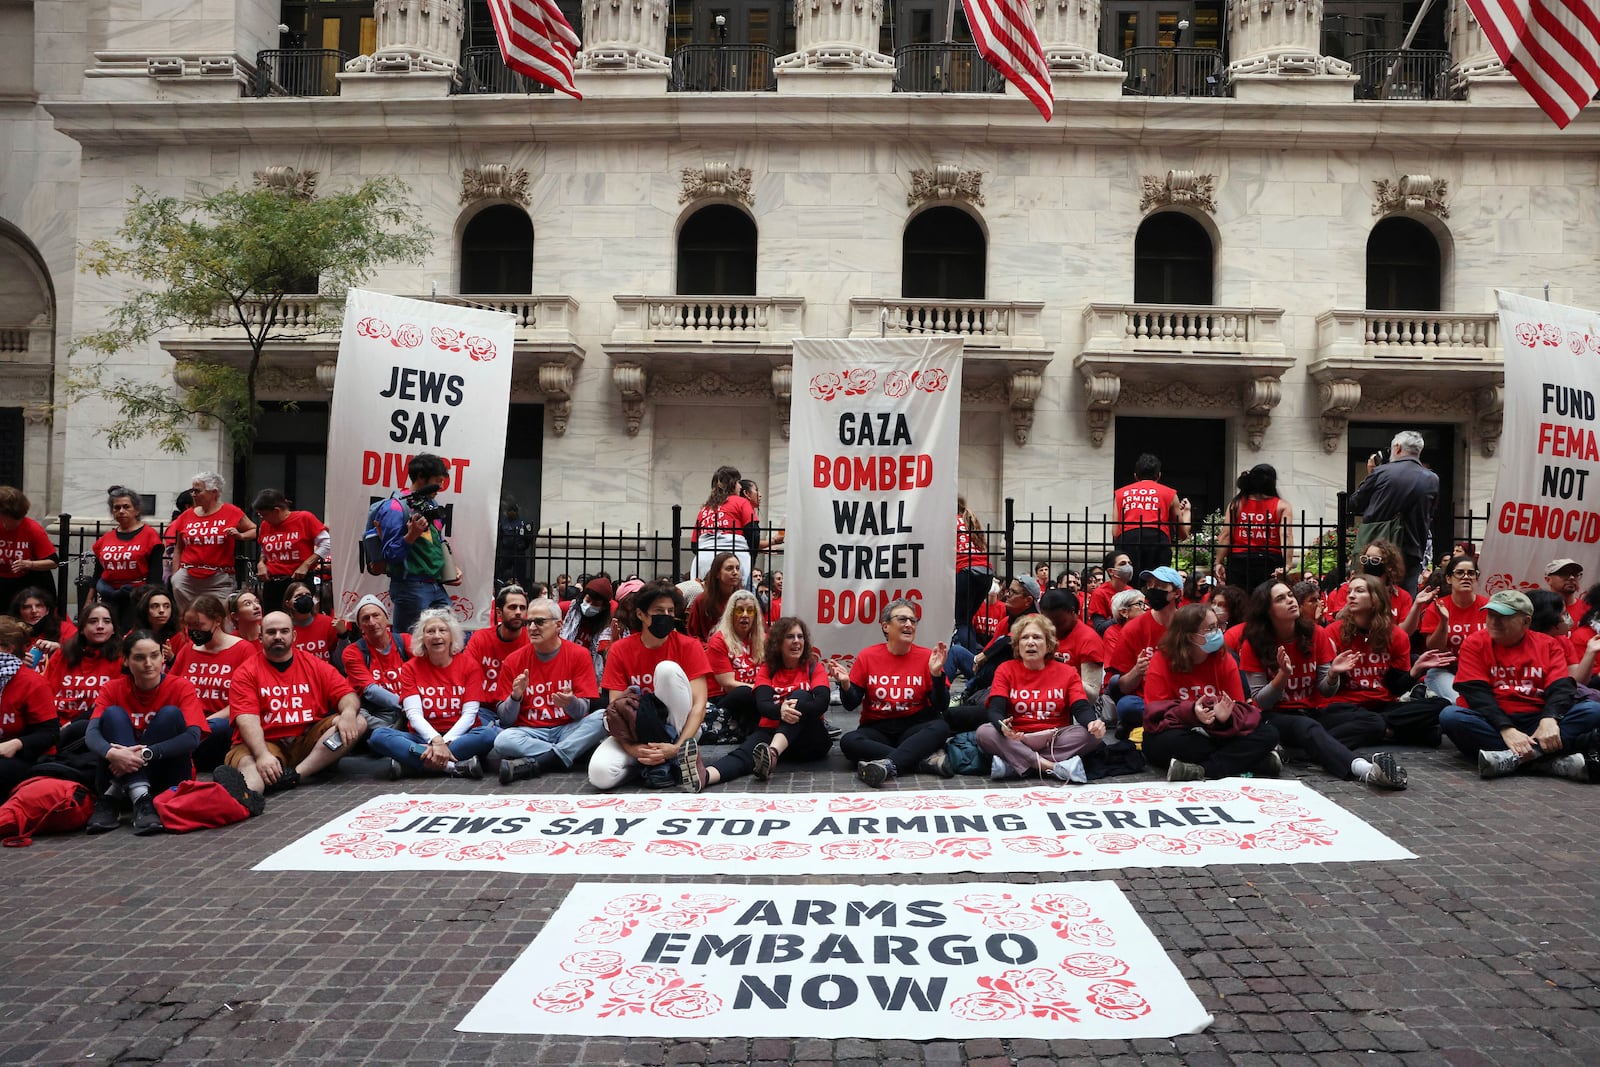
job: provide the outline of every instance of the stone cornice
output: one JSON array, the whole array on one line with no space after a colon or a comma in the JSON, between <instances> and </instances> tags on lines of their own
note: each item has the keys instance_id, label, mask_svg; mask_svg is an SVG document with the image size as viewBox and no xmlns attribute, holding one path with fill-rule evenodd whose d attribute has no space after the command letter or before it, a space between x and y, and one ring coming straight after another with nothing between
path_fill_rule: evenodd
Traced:
<instances>
[{"instance_id":1,"label":"stone cornice","mask_svg":"<svg viewBox=\"0 0 1600 1067\"><path fill-rule=\"evenodd\" d=\"M980 143L1145 146L1197 148L1265 147L1316 150L1410 149L1572 153L1600 151L1600 113L1585 114L1564 132L1554 131L1537 107L1443 102L1254 103L1246 101L1132 97L1061 101L1054 122L1043 124L1027 100L1007 96L898 94L855 97L716 93L576 101L544 95L389 99L285 98L214 101L45 101L58 129L85 146L406 143L490 143L497 142L733 139L742 143L762 134L789 139L879 138L887 133Z\"/></svg>"}]
</instances>

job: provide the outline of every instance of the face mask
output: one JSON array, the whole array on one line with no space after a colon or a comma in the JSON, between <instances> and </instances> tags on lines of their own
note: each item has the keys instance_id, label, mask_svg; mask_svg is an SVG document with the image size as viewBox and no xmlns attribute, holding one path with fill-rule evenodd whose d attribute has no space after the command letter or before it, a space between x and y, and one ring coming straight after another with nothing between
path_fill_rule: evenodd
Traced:
<instances>
[{"instance_id":1,"label":"face mask","mask_svg":"<svg viewBox=\"0 0 1600 1067\"><path fill-rule=\"evenodd\" d=\"M658 639L664 639L676 629L676 619L671 616L650 616L648 628L651 635Z\"/></svg>"},{"instance_id":2,"label":"face mask","mask_svg":"<svg viewBox=\"0 0 1600 1067\"><path fill-rule=\"evenodd\" d=\"M580 611L583 616L587 618L592 618L598 615L600 610L598 606L588 602L584 602L580 607Z\"/></svg>"},{"instance_id":3,"label":"face mask","mask_svg":"<svg viewBox=\"0 0 1600 1067\"><path fill-rule=\"evenodd\" d=\"M1160 611L1168 606L1170 597L1170 591L1163 589L1150 589L1145 591L1146 602L1151 610Z\"/></svg>"},{"instance_id":4,"label":"face mask","mask_svg":"<svg viewBox=\"0 0 1600 1067\"><path fill-rule=\"evenodd\" d=\"M1224 646L1224 635L1222 631L1218 630L1203 635L1202 644L1203 651L1209 655L1220 651Z\"/></svg>"},{"instance_id":5,"label":"face mask","mask_svg":"<svg viewBox=\"0 0 1600 1067\"><path fill-rule=\"evenodd\" d=\"M1118 565L1114 570L1117 576L1124 582L1131 582L1133 575L1133 570L1132 565Z\"/></svg>"},{"instance_id":6,"label":"face mask","mask_svg":"<svg viewBox=\"0 0 1600 1067\"><path fill-rule=\"evenodd\" d=\"M196 647L201 647L209 643L213 637L214 631L195 628L188 628L187 633L188 637Z\"/></svg>"},{"instance_id":7,"label":"face mask","mask_svg":"<svg viewBox=\"0 0 1600 1067\"><path fill-rule=\"evenodd\" d=\"M303 614L310 614L314 610L315 604L314 598L309 594L300 594L293 599L292 606L296 613Z\"/></svg>"},{"instance_id":8,"label":"face mask","mask_svg":"<svg viewBox=\"0 0 1600 1067\"><path fill-rule=\"evenodd\" d=\"M30 629L32 635L37 636L41 635L45 632L45 628L48 621L48 614L36 622L31 624Z\"/></svg>"},{"instance_id":9,"label":"face mask","mask_svg":"<svg viewBox=\"0 0 1600 1067\"><path fill-rule=\"evenodd\" d=\"M1363 573L1367 575L1382 577L1385 573L1385 567L1383 563L1369 563L1363 563Z\"/></svg>"}]
</instances>

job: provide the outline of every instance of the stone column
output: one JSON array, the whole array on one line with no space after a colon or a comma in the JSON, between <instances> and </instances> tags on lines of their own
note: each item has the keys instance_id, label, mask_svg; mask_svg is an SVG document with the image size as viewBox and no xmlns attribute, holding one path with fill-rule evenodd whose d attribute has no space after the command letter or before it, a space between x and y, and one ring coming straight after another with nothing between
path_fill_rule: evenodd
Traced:
<instances>
[{"instance_id":1,"label":"stone column","mask_svg":"<svg viewBox=\"0 0 1600 1067\"><path fill-rule=\"evenodd\" d=\"M1505 67L1488 40L1466 0L1452 0L1449 21L1449 41L1454 63L1451 73L1451 88L1458 92L1465 92L1470 102L1497 104L1528 104L1530 100L1525 91Z\"/></svg>"},{"instance_id":2,"label":"stone column","mask_svg":"<svg viewBox=\"0 0 1600 1067\"><path fill-rule=\"evenodd\" d=\"M1100 52L1098 48L1102 0L1033 0L1036 29L1051 72L1054 93L1057 98L1113 98L1122 95L1123 63Z\"/></svg>"},{"instance_id":3,"label":"stone column","mask_svg":"<svg viewBox=\"0 0 1600 1067\"><path fill-rule=\"evenodd\" d=\"M778 59L775 65L780 92L808 94L854 94L892 91L895 59L878 52L883 0L795 0L796 52Z\"/></svg>"},{"instance_id":4,"label":"stone column","mask_svg":"<svg viewBox=\"0 0 1600 1067\"><path fill-rule=\"evenodd\" d=\"M585 96L617 96L660 95L666 92L671 63L666 54L667 0L584 0L583 51L579 54L575 82Z\"/></svg>"},{"instance_id":5,"label":"stone column","mask_svg":"<svg viewBox=\"0 0 1600 1067\"><path fill-rule=\"evenodd\" d=\"M373 53L349 60L340 78L342 95L360 98L407 96L445 96L459 69L461 36L464 28L463 0L375 0L376 41ZM402 81L394 75L409 75Z\"/></svg>"},{"instance_id":6,"label":"stone column","mask_svg":"<svg viewBox=\"0 0 1600 1067\"><path fill-rule=\"evenodd\" d=\"M1308 92L1321 100L1353 99L1354 77L1349 63L1320 55L1321 26L1324 6L1322 0L1236 0L1227 7L1232 58L1228 68L1238 98L1256 100L1305 100Z\"/></svg>"}]
</instances>

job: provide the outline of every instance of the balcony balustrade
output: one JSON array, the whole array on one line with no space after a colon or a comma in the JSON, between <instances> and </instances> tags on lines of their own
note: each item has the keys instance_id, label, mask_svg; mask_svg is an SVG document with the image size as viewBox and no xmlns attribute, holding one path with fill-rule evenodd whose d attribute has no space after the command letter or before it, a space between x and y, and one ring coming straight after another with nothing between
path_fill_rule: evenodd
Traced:
<instances>
[{"instance_id":1,"label":"balcony balustrade","mask_svg":"<svg viewBox=\"0 0 1600 1067\"><path fill-rule=\"evenodd\" d=\"M1356 100L1441 100L1450 98L1448 73L1452 65L1451 52L1426 50L1372 50L1355 53L1350 61L1357 76Z\"/></svg>"},{"instance_id":2,"label":"balcony balustrade","mask_svg":"<svg viewBox=\"0 0 1600 1067\"><path fill-rule=\"evenodd\" d=\"M742 344L784 344L801 335L804 300L800 297L776 296L753 296L741 297L682 295L657 296L619 295L615 297L619 317L612 338L617 343L647 343L672 342Z\"/></svg>"},{"instance_id":3,"label":"balcony balustrade","mask_svg":"<svg viewBox=\"0 0 1600 1067\"><path fill-rule=\"evenodd\" d=\"M345 52L329 49L274 49L257 52L256 71L249 87L250 95L257 97L283 96L304 97L339 96L339 82L337 76L351 56Z\"/></svg>"},{"instance_id":4,"label":"balcony balustrade","mask_svg":"<svg viewBox=\"0 0 1600 1067\"><path fill-rule=\"evenodd\" d=\"M1122 56L1126 74L1123 95L1157 97L1219 97L1227 95L1228 84L1221 50L1191 47L1137 47L1127 49Z\"/></svg>"},{"instance_id":5,"label":"balcony balustrade","mask_svg":"<svg viewBox=\"0 0 1600 1067\"><path fill-rule=\"evenodd\" d=\"M1003 93L1005 83L1002 75L989 64L971 43L911 44L896 50L895 91L923 93Z\"/></svg>"},{"instance_id":6,"label":"balcony balustrade","mask_svg":"<svg viewBox=\"0 0 1600 1067\"><path fill-rule=\"evenodd\" d=\"M711 44L682 46L673 54L669 90L676 92L764 92L777 90L774 72L775 50L768 46Z\"/></svg>"},{"instance_id":7,"label":"balcony balustrade","mask_svg":"<svg viewBox=\"0 0 1600 1067\"><path fill-rule=\"evenodd\" d=\"M949 334L961 336L969 347L1024 348L1044 348L1040 326L1041 303L974 300L855 298L851 300L851 337L876 337L882 332L890 334Z\"/></svg>"}]
</instances>

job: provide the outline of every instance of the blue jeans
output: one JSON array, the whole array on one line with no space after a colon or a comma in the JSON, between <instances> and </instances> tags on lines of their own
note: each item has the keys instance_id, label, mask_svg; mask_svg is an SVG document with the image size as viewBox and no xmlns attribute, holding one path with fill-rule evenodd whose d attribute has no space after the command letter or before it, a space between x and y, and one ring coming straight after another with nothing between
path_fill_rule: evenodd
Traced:
<instances>
[{"instance_id":1,"label":"blue jeans","mask_svg":"<svg viewBox=\"0 0 1600 1067\"><path fill-rule=\"evenodd\" d=\"M1440 668L1431 668L1425 673L1424 680L1428 693L1445 699L1453 704L1456 700L1458 695L1454 687L1455 673L1454 669Z\"/></svg>"},{"instance_id":2,"label":"blue jeans","mask_svg":"<svg viewBox=\"0 0 1600 1067\"><path fill-rule=\"evenodd\" d=\"M426 740L418 734L389 727L381 727L371 732L368 739L369 747L381 755L397 760L409 773L419 775L432 773L413 751L413 746L426 746ZM480 726L471 729L451 742L449 747L455 760L460 761L488 754L494 745L495 733L492 729Z\"/></svg>"},{"instance_id":3,"label":"blue jeans","mask_svg":"<svg viewBox=\"0 0 1600 1067\"><path fill-rule=\"evenodd\" d=\"M370 729L396 726L403 718L402 705L399 697L391 691L373 682L362 690L360 695L362 716L366 718Z\"/></svg>"},{"instance_id":4,"label":"blue jeans","mask_svg":"<svg viewBox=\"0 0 1600 1067\"><path fill-rule=\"evenodd\" d=\"M958 673L969 679L973 678L975 667L975 654L961 644L959 637L950 645L947 652L944 671L948 680L953 682Z\"/></svg>"},{"instance_id":5,"label":"blue jeans","mask_svg":"<svg viewBox=\"0 0 1600 1067\"><path fill-rule=\"evenodd\" d=\"M98 719L100 736L113 744L128 747L159 744L184 734L188 727L180 708L167 704L151 715L142 733L135 731L130 714L120 706L109 706ZM120 781L127 787L143 782L154 792L159 792L193 778L192 748L178 754L154 760L144 768L121 777ZM108 762L102 757L97 767L97 791L104 792L113 779Z\"/></svg>"},{"instance_id":6,"label":"blue jeans","mask_svg":"<svg viewBox=\"0 0 1600 1067\"><path fill-rule=\"evenodd\" d=\"M419 577L391 577L390 582L390 595L393 608L393 623L396 633L409 633L415 625L422 612L429 608L449 609L451 605L449 594L441 583L435 579Z\"/></svg>"},{"instance_id":7,"label":"blue jeans","mask_svg":"<svg viewBox=\"0 0 1600 1067\"><path fill-rule=\"evenodd\" d=\"M1499 751L1509 748L1498 731L1480 716L1465 707L1449 707L1440 714L1440 728L1467 758L1475 758L1480 750ZM1596 746L1596 731L1600 731L1600 702L1583 701L1574 704L1560 720L1560 735L1564 752L1575 752ZM1530 737L1538 727L1539 717L1537 713L1511 714L1512 725Z\"/></svg>"},{"instance_id":8,"label":"blue jeans","mask_svg":"<svg viewBox=\"0 0 1600 1067\"><path fill-rule=\"evenodd\" d=\"M532 758L547 752L554 752L569 769L579 760L592 753L607 736L603 711L593 711L582 718L563 725L548 727L512 727L502 730L494 742L493 749L497 755L507 758Z\"/></svg>"}]
</instances>

